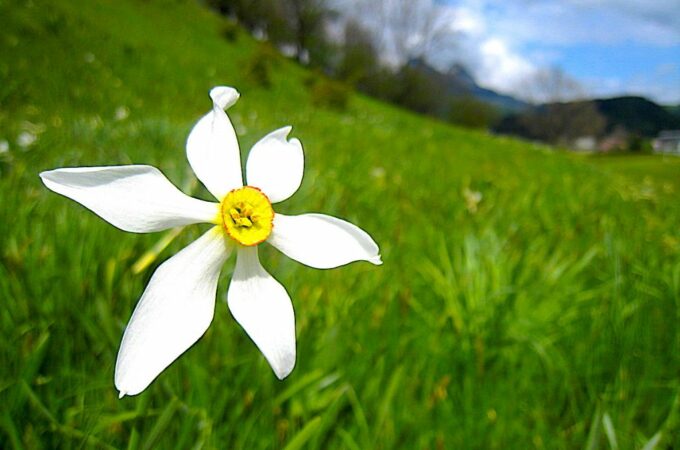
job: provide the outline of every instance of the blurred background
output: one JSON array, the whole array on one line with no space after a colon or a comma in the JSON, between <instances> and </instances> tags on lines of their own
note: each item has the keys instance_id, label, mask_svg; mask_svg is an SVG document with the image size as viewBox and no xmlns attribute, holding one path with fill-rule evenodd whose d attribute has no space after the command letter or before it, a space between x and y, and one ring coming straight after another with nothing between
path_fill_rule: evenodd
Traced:
<instances>
[{"instance_id":1,"label":"blurred background","mask_svg":"<svg viewBox=\"0 0 680 450\"><path fill-rule=\"evenodd\" d=\"M466 127L481 128L585 151L670 151L676 154L680 121L680 14L675 1L577 1L551 2L531 0L496 1L476 0L302 0L298 1L252 0L210 0L209 4L238 23L246 26L256 38L269 41L285 54L375 98Z\"/></svg>"},{"instance_id":2,"label":"blurred background","mask_svg":"<svg viewBox=\"0 0 680 450\"><path fill-rule=\"evenodd\" d=\"M674 1L604 1L252 0L0 0L0 300L0 449L100 448L389 449L509 448L664 449L680 448L680 146L680 14ZM155 267L202 233L202 226L142 236L121 232L75 203L46 190L37 173L58 167L147 164L157 166L186 193L209 199L187 164L183 147L191 126L210 108L209 88L231 84L243 95L228 112L239 137L243 160L252 144L272 129L290 124L305 148L305 177L299 191L276 210L286 214L321 212L347 219L367 230L380 245L384 266L359 263L326 272L303 267L263 244L261 262L288 289L296 311L298 366L281 382L227 310L225 298L234 261L225 265L218 289L215 319L206 334L139 396L117 399L112 370L123 330Z\"/></svg>"}]
</instances>

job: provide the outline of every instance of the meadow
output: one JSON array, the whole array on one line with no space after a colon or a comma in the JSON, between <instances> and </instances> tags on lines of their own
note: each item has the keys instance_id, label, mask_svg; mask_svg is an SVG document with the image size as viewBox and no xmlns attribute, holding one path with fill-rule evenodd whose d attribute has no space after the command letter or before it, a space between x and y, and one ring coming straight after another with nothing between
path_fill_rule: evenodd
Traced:
<instances>
[{"instance_id":1,"label":"meadow","mask_svg":"<svg viewBox=\"0 0 680 450\"><path fill-rule=\"evenodd\" d=\"M311 88L321 77L279 56L195 2L162 0L31 1L0 0L0 145L0 256L0 449L82 448L351 449L680 449L680 159L645 156L598 157L578 155L504 137L453 127L352 94L344 110L317 103ZM380 245L384 265L361 263L326 271L304 267L265 245L260 256L265 267L287 288L295 306L298 362L291 376L279 382L254 344L232 318L224 301L234 260L223 269L214 321L205 335L139 396L119 398L113 384L113 369L122 332L155 267L202 233L204 226L189 226L142 268L137 264L166 234L136 235L119 231L79 205L45 189L37 173L57 167L132 164L154 164L186 192L207 199L207 192L194 178L184 154L185 139L196 120L210 108L208 90L215 85L234 85L243 95L229 113L239 136L243 159L251 145L272 129L290 124L305 148L305 176L299 192L277 208L282 213L322 212L347 219L368 231Z\"/></svg>"}]
</instances>

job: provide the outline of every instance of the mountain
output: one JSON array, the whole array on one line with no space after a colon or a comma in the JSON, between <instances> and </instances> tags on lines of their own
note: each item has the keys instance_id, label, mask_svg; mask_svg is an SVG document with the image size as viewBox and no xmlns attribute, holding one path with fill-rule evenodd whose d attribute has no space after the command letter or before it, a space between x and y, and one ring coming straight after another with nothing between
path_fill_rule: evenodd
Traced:
<instances>
[{"instance_id":1,"label":"mountain","mask_svg":"<svg viewBox=\"0 0 680 450\"><path fill-rule=\"evenodd\" d=\"M654 137L662 130L680 128L680 106L670 107L663 107L643 97L629 96L573 102L549 104L534 106L510 96L479 86L465 66L455 62L446 72L442 72L433 67L420 57L409 61L408 66L411 70L415 70L430 81L440 93L452 98L471 97L497 107L502 112L509 116L542 115L546 110L557 111L560 116L568 116L575 111L579 111L591 103L604 120L603 134L609 134L617 130L623 130L628 133L646 137ZM515 128L517 121L505 121L502 127Z\"/></svg>"},{"instance_id":2,"label":"mountain","mask_svg":"<svg viewBox=\"0 0 680 450\"><path fill-rule=\"evenodd\" d=\"M680 104L676 105L674 105L666 106L666 110L669 112L673 115L680 118Z\"/></svg>"},{"instance_id":3,"label":"mountain","mask_svg":"<svg viewBox=\"0 0 680 450\"><path fill-rule=\"evenodd\" d=\"M510 96L498 93L492 90L481 87L476 82L465 66L460 63L454 63L446 72L442 72L431 66L421 58L413 59L408 62L408 67L417 70L421 73L429 78L437 85L443 89L445 93L452 97L463 97L470 96L490 104L498 108L505 113L518 112L527 109L530 105L527 103Z\"/></svg>"},{"instance_id":4,"label":"mountain","mask_svg":"<svg viewBox=\"0 0 680 450\"><path fill-rule=\"evenodd\" d=\"M657 136L661 130L680 129L680 118L665 108L643 97L626 96L613 98L557 103L542 104L518 113L508 115L493 128L499 133L515 135L547 142L569 144L581 137L590 136L599 140L614 136L623 141L637 137L651 138Z\"/></svg>"},{"instance_id":5,"label":"mountain","mask_svg":"<svg viewBox=\"0 0 680 450\"><path fill-rule=\"evenodd\" d=\"M525 102L508 95L498 93L498 92L479 86L471 75L463 65L459 63L454 63L445 75L452 84L457 80L467 86L472 96L498 107L505 112L520 111L528 108L530 105Z\"/></svg>"},{"instance_id":6,"label":"mountain","mask_svg":"<svg viewBox=\"0 0 680 450\"><path fill-rule=\"evenodd\" d=\"M616 129L624 129L629 132L647 137L653 137L663 130L680 128L680 117L667 109L643 97L627 96L621 97L594 100L597 109L607 120L606 130L610 132Z\"/></svg>"}]
</instances>

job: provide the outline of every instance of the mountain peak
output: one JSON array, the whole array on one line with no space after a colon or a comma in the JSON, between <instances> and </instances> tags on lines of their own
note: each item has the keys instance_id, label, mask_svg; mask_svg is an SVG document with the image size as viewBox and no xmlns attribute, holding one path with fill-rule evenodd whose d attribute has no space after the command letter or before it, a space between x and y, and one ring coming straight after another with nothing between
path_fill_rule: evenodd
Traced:
<instances>
[{"instance_id":1,"label":"mountain peak","mask_svg":"<svg viewBox=\"0 0 680 450\"><path fill-rule=\"evenodd\" d=\"M446 73L450 77L455 77L461 82L469 86L477 86L476 82L474 78L470 73L468 69L460 62L456 62L451 65Z\"/></svg>"}]
</instances>

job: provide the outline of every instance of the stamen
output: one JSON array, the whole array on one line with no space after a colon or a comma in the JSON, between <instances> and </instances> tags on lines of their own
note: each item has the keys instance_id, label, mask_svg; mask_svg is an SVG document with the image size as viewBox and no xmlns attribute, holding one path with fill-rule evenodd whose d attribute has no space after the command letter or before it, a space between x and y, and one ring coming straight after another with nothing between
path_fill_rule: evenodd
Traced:
<instances>
[{"instance_id":1,"label":"stamen","mask_svg":"<svg viewBox=\"0 0 680 450\"><path fill-rule=\"evenodd\" d=\"M249 246L258 244L266 239L272 231L274 212L267 196L255 187L246 186L242 188L233 190L226 195L221 204L221 220L223 229L228 236L243 245Z\"/></svg>"}]
</instances>

